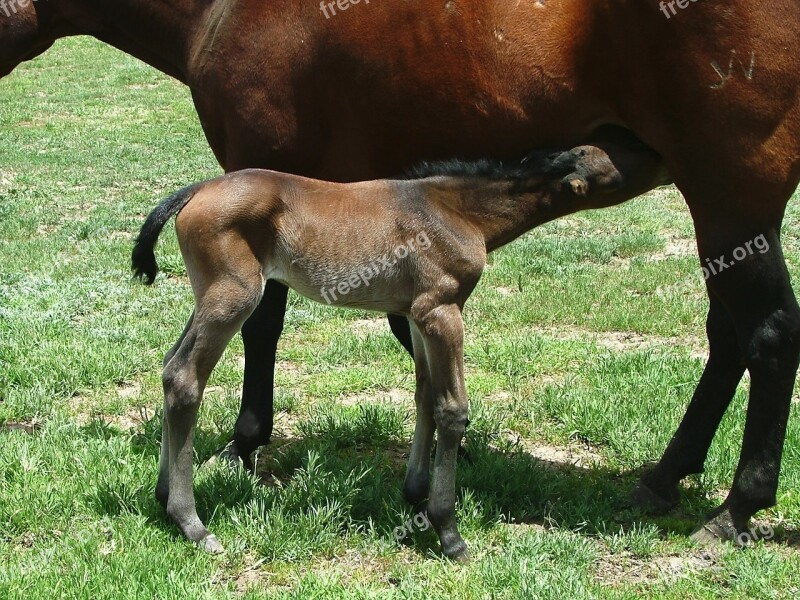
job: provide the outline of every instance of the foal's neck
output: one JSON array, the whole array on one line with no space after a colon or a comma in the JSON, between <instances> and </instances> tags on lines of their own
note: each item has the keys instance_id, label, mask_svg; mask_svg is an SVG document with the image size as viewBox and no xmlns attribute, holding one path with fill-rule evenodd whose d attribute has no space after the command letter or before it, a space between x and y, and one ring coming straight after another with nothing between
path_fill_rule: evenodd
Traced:
<instances>
[{"instance_id":1,"label":"foal's neck","mask_svg":"<svg viewBox=\"0 0 800 600\"><path fill-rule=\"evenodd\" d=\"M512 241L533 228L571 211L554 197L554 193L543 182L518 182L507 180L491 180L480 178L438 178L433 185L443 193L440 201L449 205L472 222L483 234L487 251L490 252Z\"/></svg>"}]
</instances>

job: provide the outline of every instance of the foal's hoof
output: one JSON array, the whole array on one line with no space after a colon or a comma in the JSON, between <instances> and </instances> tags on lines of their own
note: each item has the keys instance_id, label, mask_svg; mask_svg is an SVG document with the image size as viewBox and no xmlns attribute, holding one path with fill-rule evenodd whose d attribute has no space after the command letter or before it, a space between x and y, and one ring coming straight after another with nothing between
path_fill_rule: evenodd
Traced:
<instances>
[{"instance_id":1,"label":"foal's hoof","mask_svg":"<svg viewBox=\"0 0 800 600\"><path fill-rule=\"evenodd\" d=\"M643 477L636 485L630 495L630 505L644 513L654 515L659 515L667 513L677 505L679 501L679 493L677 489L671 490L665 494L660 493L647 484Z\"/></svg>"},{"instance_id":2,"label":"foal's hoof","mask_svg":"<svg viewBox=\"0 0 800 600\"><path fill-rule=\"evenodd\" d=\"M221 554L225 552L224 548L221 544L213 534L209 534L203 539L196 543L199 548L204 551L210 554Z\"/></svg>"},{"instance_id":3,"label":"foal's hoof","mask_svg":"<svg viewBox=\"0 0 800 600\"><path fill-rule=\"evenodd\" d=\"M745 523L740 529L734 524L734 520L728 508L721 508L711 514L709 518L691 534L691 538L697 543L704 546L714 546L719 545L724 542L732 542L741 547L746 546L749 538L739 534L748 531Z\"/></svg>"},{"instance_id":4,"label":"foal's hoof","mask_svg":"<svg viewBox=\"0 0 800 600\"><path fill-rule=\"evenodd\" d=\"M249 455L242 455L239 450L235 442L231 441L222 448L217 451L210 461L219 461L233 469L237 469L242 467L251 472L253 471L253 465Z\"/></svg>"}]
</instances>

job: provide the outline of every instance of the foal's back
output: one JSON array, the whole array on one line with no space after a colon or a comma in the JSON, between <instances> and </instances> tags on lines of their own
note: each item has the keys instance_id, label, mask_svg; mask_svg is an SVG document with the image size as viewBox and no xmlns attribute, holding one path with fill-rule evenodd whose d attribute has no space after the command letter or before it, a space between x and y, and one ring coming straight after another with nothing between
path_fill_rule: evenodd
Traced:
<instances>
[{"instance_id":1,"label":"foal's back","mask_svg":"<svg viewBox=\"0 0 800 600\"><path fill-rule=\"evenodd\" d=\"M381 180L344 184L325 182L273 171L251 169L226 175L204 184L178 216L175 224L191 280L208 281L217 273L243 272L242 276L261 282L274 278L317 302L407 315L417 296L459 277L466 266L470 272L483 267L483 239L442 201L442 191L424 180Z\"/></svg>"}]
</instances>

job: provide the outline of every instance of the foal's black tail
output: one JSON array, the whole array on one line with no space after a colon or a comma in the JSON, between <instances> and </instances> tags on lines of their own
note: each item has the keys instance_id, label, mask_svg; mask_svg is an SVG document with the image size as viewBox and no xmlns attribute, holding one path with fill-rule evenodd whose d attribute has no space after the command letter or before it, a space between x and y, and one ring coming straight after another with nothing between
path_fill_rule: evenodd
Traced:
<instances>
[{"instance_id":1,"label":"foal's black tail","mask_svg":"<svg viewBox=\"0 0 800 600\"><path fill-rule=\"evenodd\" d=\"M158 268L154 252L154 247L165 224L171 217L181 211L203 184L197 183L184 188L165 199L150 213L144 223L136 240L132 255L132 267L135 277L143 280L146 285L153 284Z\"/></svg>"}]
</instances>

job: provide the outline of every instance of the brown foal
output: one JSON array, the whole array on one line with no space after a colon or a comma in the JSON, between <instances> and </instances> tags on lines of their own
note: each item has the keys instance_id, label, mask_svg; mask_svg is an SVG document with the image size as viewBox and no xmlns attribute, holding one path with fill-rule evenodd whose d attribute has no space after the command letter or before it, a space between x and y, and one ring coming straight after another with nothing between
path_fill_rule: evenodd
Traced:
<instances>
[{"instance_id":1,"label":"brown foal","mask_svg":"<svg viewBox=\"0 0 800 600\"><path fill-rule=\"evenodd\" d=\"M538 225L562 215L586 208L619 203L665 181L660 157L651 151L610 146L585 146L551 154L536 152L510 167L491 162L424 165L412 179L339 184L270 171L245 170L187 187L162 202L145 220L133 253L133 269L150 284L158 272L153 249L164 223L175 213L178 239L197 305L181 337L164 358L165 407L160 466L156 496L187 537L211 553L223 549L196 514L192 482L192 447L193 431L205 384L225 348L260 302L267 280L275 279L316 301L407 316L411 324L416 372L416 425L404 488L405 498L415 504L428 498L427 514L439 536L445 556L464 559L468 550L455 525L455 473L457 450L467 422L467 399L464 385L462 308L482 274L487 254ZM431 481L428 477L434 429L439 433Z\"/></svg>"}]
</instances>

